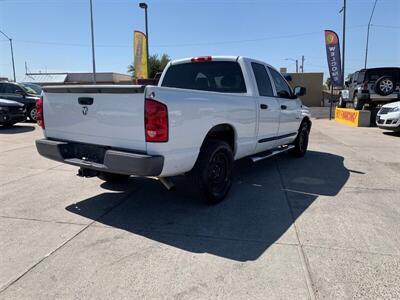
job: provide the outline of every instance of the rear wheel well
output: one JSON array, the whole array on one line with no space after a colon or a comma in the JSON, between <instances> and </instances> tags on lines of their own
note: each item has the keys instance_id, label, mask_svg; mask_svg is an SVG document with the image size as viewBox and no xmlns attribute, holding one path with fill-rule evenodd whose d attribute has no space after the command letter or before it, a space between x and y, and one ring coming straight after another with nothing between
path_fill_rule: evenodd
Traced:
<instances>
[{"instance_id":1,"label":"rear wheel well","mask_svg":"<svg viewBox=\"0 0 400 300\"><path fill-rule=\"evenodd\" d=\"M228 124L220 124L216 126L215 126L211 129L210 129L205 138L202 145L204 145L205 141L209 139L213 139L225 141L231 148L233 153L235 153L235 132L232 126Z\"/></svg>"}]
</instances>

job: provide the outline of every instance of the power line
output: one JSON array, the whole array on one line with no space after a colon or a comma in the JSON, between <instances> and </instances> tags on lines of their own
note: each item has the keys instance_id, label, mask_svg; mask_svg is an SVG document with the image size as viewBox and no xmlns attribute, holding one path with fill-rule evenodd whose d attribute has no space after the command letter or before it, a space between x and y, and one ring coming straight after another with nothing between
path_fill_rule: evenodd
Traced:
<instances>
[{"instance_id":1,"label":"power line","mask_svg":"<svg viewBox=\"0 0 400 300\"><path fill-rule=\"evenodd\" d=\"M292 38L299 37L315 35L320 35L322 31L315 31L311 32L294 34L289 34L277 36L263 37L250 39L234 40L220 41L212 42L190 43L164 44L157 44L151 46L157 48L166 47L185 47L198 46L217 45L234 44L238 43L255 42L259 42L278 39ZM16 39L15 42L23 43L36 44L49 45L60 46L83 47L90 47L90 44L72 43L57 42L43 41L21 40ZM113 45L109 45L99 44L95 47L106 48L131 48L132 46L127 44ZM351 27L353 29L357 28L366 27L366 25L359 25Z\"/></svg>"},{"instance_id":2,"label":"power line","mask_svg":"<svg viewBox=\"0 0 400 300\"><path fill-rule=\"evenodd\" d=\"M387 28L396 29L400 28L400 26L385 25L381 25L371 24L370 26L374 27Z\"/></svg>"}]
</instances>

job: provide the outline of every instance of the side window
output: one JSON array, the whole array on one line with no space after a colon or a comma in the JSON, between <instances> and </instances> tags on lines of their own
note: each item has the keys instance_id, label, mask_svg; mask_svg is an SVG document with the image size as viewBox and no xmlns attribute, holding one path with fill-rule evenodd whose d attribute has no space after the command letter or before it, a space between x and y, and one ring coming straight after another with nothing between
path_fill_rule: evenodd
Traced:
<instances>
[{"instance_id":1,"label":"side window","mask_svg":"<svg viewBox=\"0 0 400 300\"><path fill-rule=\"evenodd\" d=\"M292 97L292 93L291 89L285 80L282 75L275 70L271 68L269 68L273 81L274 81L277 94L278 97L283 98L287 98L291 99Z\"/></svg>"},{"instance_id":2,"label":"side window","mask_svg":"<svg viewBox=\"0 0 400 300\"><path fill-rule=\"evenodd\" d=\"M357 81L358 73L357 71L356 74L355 72L352 78L352 83L358 82Z\"/></svg>"},{"instance_id":3,"label":"side window","mask_svg":"<svg viewBox=\"0 0 400 300\"><path fill-rule=\"evenodd\" d=\"M17 85L11 84L6 84L5 87L5 93L10 94L16 94L18 92L22 94L23 92L23 90L19 87Z\"/></svg>"},{"instance_id":4,"label":"side window","mask_svg":"<svg viewBox=\"0 0 400 300\"><path fill-rule=\"evenodd\" d=\"M264 65L256 63L251 63L254 75L255 75L257 85L260 97L261 96L267 96L274 97L271 82L268 74L266 70Z\"/></svg>"},{"instance_id":5,"label":"side window","mask_svg":"<svg viewBox=\"0 0 400 300\"><path fill-rule=\"evenodd\" d=\"M365 72L366 71L361 71L363 72L359 72L357 78L357 83L362 83L364 82Z\"/></svg>"}]
</instances>

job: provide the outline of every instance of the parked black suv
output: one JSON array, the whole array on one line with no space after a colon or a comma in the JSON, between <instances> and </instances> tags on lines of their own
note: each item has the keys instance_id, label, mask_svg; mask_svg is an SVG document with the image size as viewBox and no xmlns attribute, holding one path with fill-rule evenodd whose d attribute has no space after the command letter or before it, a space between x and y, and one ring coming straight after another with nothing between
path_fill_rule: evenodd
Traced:
<instances>
[{"instance_id":1,"label":"parked black suv","mask_svg":"<svg viewBox=\"0 0 400 300\"><path fill-rule=\"evenodd\" d=\"M0 82L0 98L5 99L16 101L21 103L25 105L27 112L27 116L31 121L36 121L36 100L40 98L40 95L31 88L22 84L10 82Z\"/></svg>"},{"instance_id":2,"label":"parked black suv","mask_svg":"<svg viewBox=\"0 0 400 300\"><path fill-rule=\"evenodd\" d=\"M379 68L361 69L361 70L349 75L349 80L345 82L347 89L342 90L339 102L339 107L346 107L346 103L353 103L353 107L357 110L363 109L364 105L368 104L370 108L374 108L379 104L383 104L400 100L400 68L396 67L387 67L383 68Z\"/></svg>"}]
</instances>

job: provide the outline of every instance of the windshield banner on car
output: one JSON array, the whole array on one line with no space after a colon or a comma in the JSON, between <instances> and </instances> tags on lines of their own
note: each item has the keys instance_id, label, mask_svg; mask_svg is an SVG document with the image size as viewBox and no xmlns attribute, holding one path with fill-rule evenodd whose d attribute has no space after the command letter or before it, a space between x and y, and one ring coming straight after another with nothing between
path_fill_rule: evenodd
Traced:
<instances>
[{"instance_id":1,"label":"windshield banner on car","mask_svg":"<svg viewBox=\"0 0 400 300\"><path fill-rule=\"evenodd\" d=\"M337 34L333 31L329 30L325 30L325 39L327 58L328 66L330 74L331 82L334 87L342 87L342 80L343 76L341 68L341 61L340 52L339 39Z\"/></svg>"}]
</instances>

